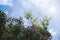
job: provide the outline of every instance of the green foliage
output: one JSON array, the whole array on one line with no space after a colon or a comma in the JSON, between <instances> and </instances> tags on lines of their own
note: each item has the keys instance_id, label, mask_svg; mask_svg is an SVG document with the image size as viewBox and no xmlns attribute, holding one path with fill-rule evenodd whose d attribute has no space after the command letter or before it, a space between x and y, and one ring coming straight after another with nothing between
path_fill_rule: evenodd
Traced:
<instances>
[{"instance_id":1,"label":"green foliage","mask_svg":"<svg viewBox=\"0 0 60 40\"><path fill-rule=\"evenodd\" d=\"M0 26L4 25L5 24L6 16L4 12L2 11L0 11Z\"/></svg>"},{"instance_id":2,"label":"green foliage","mask_svg":"<svg viewBox=\"0 0 60 40\"><path fill-rule=\"evenodd\" d=\"M4 23L4 25L1 25L1 28L0 28L0 34L1 36L0 37L1 40L48 40L49 39L50 40L51 39L51 35L48 30L45 29L45 26L44 25L47 25L47 24L49 25L48 23L49 23L49 21L47 17L45 18L47 20L41 22L41 24L37 24L36 21L38 18L33 18L29 12L25 16L31 22L32 25L26 28L25 29L24 22L23 22L23 18L21 17L17 19L17 18L8 18L8 17L7 18L4 16L5 15L4 12L1 13L1 12L0 13L2 15L2 13L4 14L3 16L0 16L0 18L2 18L3 17L3 19L2 20L4 19L4 20L6 20L6 23L3 20L2 23L0 23L0 24ZM5 30L3 29L1 30L1 28L3 28L4 26ZM44 26L41 26L41 24ZM47 22L46 24L45 22ZM2 31L3 33L1 33ZM47 29L47 26L46 26ZM5 26L5 25L7 25ZM32 18L32 19L31 18ZM1 20L1 19L0 19ZM28 24L28 23L27 24ZM44 24L44 25L43 24ZM4 30L4 31L3 31Z\"/></svg>"},{"instance_id":3,"label":"green foliage","mask_svg":"<svg viewBox=\"0 0 60 40\"><path fill-rule=\"evenodd\" d=\"M26 12L25 16L27 19L31 18L31 13L30 12Z\"/></svg>"}]
</instances>

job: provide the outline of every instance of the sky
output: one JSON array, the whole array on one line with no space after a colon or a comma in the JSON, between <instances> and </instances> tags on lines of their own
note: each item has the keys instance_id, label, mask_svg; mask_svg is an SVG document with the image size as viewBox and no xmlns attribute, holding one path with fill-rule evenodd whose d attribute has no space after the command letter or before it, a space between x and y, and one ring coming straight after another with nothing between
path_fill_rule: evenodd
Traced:
<instances>
[{"instance_id":1,"label":"sky","mask_svg":"<svg viewBox=\"0 0 60 40\"><path fill-rule=\"evenodd\" d=\"M60 24L60 0L0 0L0 10L6 11L11 15L9 16L15 17L24 16L24 13L27 12L33 12L31 13L35 16L39 16L39 17L42 15L48 15L49 17L53 17L50 21L50 25L48 26L49 32L51 32L53 38L51 39L54 40L60 40L60 26L59 28ZM41 15L39 15L39 14L40 14Z\"/></svg>"}]
</instances>

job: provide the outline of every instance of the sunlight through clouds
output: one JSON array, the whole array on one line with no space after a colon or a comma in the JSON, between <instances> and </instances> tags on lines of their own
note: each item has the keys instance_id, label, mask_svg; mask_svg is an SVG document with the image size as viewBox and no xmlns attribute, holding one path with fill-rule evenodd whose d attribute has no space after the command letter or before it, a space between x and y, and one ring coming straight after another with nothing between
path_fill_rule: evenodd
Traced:
<instances>
[{"instance_id":1,"label":"sunlight through clouds","mask_svg":"<svg viewBox=\"0 0 60 40\"><path fill-rule=\"evenodd\" d=\"M47 13L48 15L54 17L58 16L57 15L57 10L56 6L50 6L49 8L48 6Z\"/></svg>"},{"instance_id":2,"label":"sunlight through clouds","mask_svg":"<svg viewBox=\"0 0 60 40\"><path fill-rule=\"evenodd\" d=\"M56 12L56 10L54 6L53 6L49 8L49 12L54 13Z\"/></svg>"},{"instance_id":3,"label":"sunlight through clouds","mask_svg":"<svg viewBox=\"0 0 60 40\"><path fill-rule=\"evenodd\" d=\"M56 8L54 7L55 5L55 0L19 0L22 4L23 8L27 8L30 9L33 7L38 8L36 9L41 10L38 12L41 12L45 15L55 16L56 15L55 11L56 13ZM55 13L55 14L54 15L54 13Z\"/></svg>"}]
</instances>

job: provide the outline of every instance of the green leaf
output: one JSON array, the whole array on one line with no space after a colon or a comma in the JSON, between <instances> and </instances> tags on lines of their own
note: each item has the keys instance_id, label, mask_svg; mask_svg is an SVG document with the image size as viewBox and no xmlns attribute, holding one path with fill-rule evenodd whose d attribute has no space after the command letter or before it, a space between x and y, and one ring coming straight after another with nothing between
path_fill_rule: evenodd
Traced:
<instances>
[{"instance_id":1,"label":"green leaf","mask_svg":"<svg viewBox=\"0 0 60 40\"><path fill-rule=\"evenodd\" d=\"M26 12L25 16L27 19L31 18L31 12Z\"/></svg>"}]
</instances>

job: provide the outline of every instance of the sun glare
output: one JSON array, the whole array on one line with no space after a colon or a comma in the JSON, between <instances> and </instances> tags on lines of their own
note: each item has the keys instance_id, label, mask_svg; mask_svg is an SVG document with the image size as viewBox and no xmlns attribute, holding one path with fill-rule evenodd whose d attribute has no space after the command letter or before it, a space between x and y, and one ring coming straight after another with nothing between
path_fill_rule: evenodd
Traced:
<instances>
[{"instance_id":1,"label":"sun glare","mask_svg":"<svg viewBox=\"0 0 60 40\"><path fill-rule=\"evenodd\" d=\"M51 13L55 13L56 11L55 7L53 6L52 5L49 9L50 14Z\"/></svg>"},{"instance_id":2,"label":"sun glare","mask_svg":"<svg viewBox=\"0 0 60 40\"><path fill-rule=\"evenodd\" d=\"M57 12L56 14L57 10L55 6L50 6L48 9L48 15L52 16L56 16L57 14Z\"/></svg>"}]
</instances>

